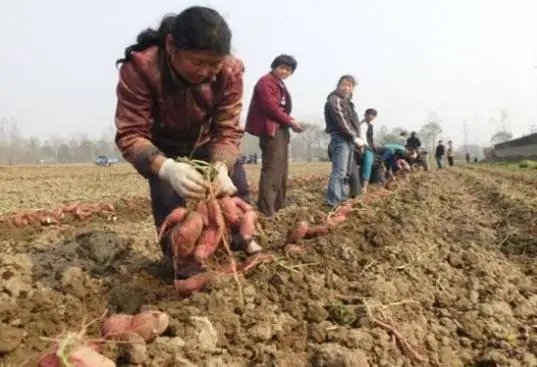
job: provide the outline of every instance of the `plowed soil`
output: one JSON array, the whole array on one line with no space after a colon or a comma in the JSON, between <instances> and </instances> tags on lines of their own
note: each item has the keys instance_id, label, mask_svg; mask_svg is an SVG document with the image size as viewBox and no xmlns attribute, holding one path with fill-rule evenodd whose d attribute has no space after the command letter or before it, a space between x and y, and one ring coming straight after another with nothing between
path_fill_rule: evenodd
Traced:
<instances>
[{"instance_id":1,"label":"plowed soil","mask_svg":"<svg viewBox=\"0 0 537 367\"><path fill-rule=\"evenodd\" d=\"M281 250L287 230L298 221L323 216L324 184L314 183L290 189L290 206L270 220L262 219L266 248L277 256L277 262L264 264L241 280L246 304L241 305L234 280L223 279L208 290L183 299L172 293L170 276L162 266L147 199L131 199L117 206L116 222L98 216L39 229L2 228L0 252L0 366L35 365L40 353L47 350L61 332L81 330L83 323L99 318L105 311L133 313L148 309L159 309L171 315L171 325L164 335L148 345L137 365L123 358L118 344L105 343L103 353L117 361L118 366L294 366L537 366L537 270L534 266L537 247L537 177L501 168L467 166L413 174L408 182L399 182L396 191L372 204L358 203L346 222L326 236L300 242L306 251L287 257ZM87 338L99 339L99 321L87 329ZM144 182L122 172L117 181L133 180L143 189ZM1 174L2 185L8 185L9 175ZM379 194L373 187L368 197ZM113 197L109 189L104 196Z\"/></svg>"}]
</instances>

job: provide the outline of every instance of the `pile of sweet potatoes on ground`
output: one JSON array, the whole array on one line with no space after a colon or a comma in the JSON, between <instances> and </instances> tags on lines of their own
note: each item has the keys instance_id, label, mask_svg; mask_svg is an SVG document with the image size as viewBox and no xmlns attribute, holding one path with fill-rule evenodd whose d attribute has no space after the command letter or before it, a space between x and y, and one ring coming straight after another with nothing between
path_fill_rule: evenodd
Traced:
<instances>
[{"instance_id":1,"label":"pile of sweet potatoes on ground","mask_svg":"<svg viewBox=\"0 0 537 367\"><path fill-rule=\"evenodd\" d=\"M113 205L109 203L98 203L94 204L86 203L76 203L72 204L67 204L59 206L57 208L50 210L41 209L25 211L9 216L8 219L11 223L17 227L24 227L35 224L50 225L59 224L66 214L71 215L78 219L85 219L93 214L100 213L111 214L115 209Z\"/></svg>"},{"instance_id":2,"label":"pile of sweet potatoes on ground","mask_svg":"<svg viewBox=\"0 0 537 367\"><path fill-rule=\"evenodd\" d=\"M299 252L303 250L297 243L300 240L305 239L309 239L328 234L330 230L347 219L347 215L353 210L353 203L349 201L345 203L327 215L325 222L320 224L312 224L305 221L299 221L294 229L289 232L286 241L285 252L289 254L290 253Z\"/></svg>"},{"instance_id":3,"label":"pile of sweet potatoes on ground","mask_svg":"<svg viewBox=\"0 0 537 367\"><path fill-rule=\"evenodd\" d=\"M68 333L59 338L55 342L52 348L41 356L38 367L112 367L116 366L115 362L99 353L100 345L110 340L116 340L121 343L126 341L129 337L136 336L140 338L145 342L150 342L165 332L169 325L169 316L163 312L155 311L145 311L136 315L118 314L109 317L103 324L101 328L102 339L86 339L85 332L88 324L78 333Z\"/></svg>"}]
</instances>

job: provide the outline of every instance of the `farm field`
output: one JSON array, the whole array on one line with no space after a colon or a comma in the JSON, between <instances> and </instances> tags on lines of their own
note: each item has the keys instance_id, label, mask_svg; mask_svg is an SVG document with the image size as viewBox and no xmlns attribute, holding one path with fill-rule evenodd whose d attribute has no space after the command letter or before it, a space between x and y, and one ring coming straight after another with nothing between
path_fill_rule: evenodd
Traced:
<instances>
[{"instance_id":1,"label":"farm field","mask_svg":"<svg viewBox=\"0 0 537 367\"><path fill-rule=\"evenodd\" d=\"M287 233L298 221L318 219L326 215L323 205L325 181L295 181L289 191L289 206L271 219L261 219L265 246L277 259L259 266L240 280L246 303L241 305L234 280L223 279L204 291L183 299L172 292L170 275L162 268L144 180L126 164L107 168L88 166L26 167L0 168L0 187L3 195L0 228L0 366L32 366L64 331L80 331L86 322L100 318L105 311L131 313L153 309L164 311L172 318L169 329L139 353L137 362L124 357L121 343L103 343L102 352L121 366L358 366L537 366L537 170L518 170L496 166L469 165L413 174L407 183L400 181L389 192L374 187L356 204L348 219L325 236L299 241L303 251L286 255L282 250ZM67 217L58 225L16 227L8 214L41 207L47 209L76 202L113 204L115 211L98 211L81 219ZM290 178L329 173L328 164L292 165ZM87 328L87 339L99 339L99 320ZM258 167L250 166L247 173L253 182L258 182Z\"/></svg>"}]
</instances>

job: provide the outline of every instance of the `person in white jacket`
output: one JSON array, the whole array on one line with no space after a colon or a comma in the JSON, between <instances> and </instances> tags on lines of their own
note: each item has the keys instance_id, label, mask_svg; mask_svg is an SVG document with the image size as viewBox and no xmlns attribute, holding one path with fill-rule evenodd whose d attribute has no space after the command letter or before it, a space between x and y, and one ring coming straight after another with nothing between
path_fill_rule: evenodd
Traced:
<instances>
[{"instance_id":1,"label":"person in white jacket","mask_svg":"<svg viewBox=\"0 0 537 367\"><path fill-rule=\"evenodd\" d=\"M374 154L375 148L373 126L373 122L377 115L377 109L369 108L364 112L364 117L359 126L358 136L364 143L360 161L360 180L363 193L367 192L367 187L370 180L374 159Z\"/></svg>"}]
</instances>

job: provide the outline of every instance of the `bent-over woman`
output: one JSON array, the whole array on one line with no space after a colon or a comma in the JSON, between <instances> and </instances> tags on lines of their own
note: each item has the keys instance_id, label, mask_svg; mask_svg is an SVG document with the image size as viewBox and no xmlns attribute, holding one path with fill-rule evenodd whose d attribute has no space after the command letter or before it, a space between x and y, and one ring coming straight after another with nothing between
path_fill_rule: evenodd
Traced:
<instances>
[{"instance_id":1,"label":"bent-over woman","mask_svg":"<svg viewBox=\"0 0 537 367\"><path fill-rule=\"evenodd\" d=\"M249 194L245 173L239 161L239 146L243 133L238 121L242 108L244 64L230 53L232 32L223 18L217 11L206 7L193 6L178 14L165 17L158 29L148 29L139 34L134 44L126 48L123 58L117 61L120 66L115 119L117 129L116 143L123 155L149 183L154 221L158 231L170 212L176 208L185 205L185 199L203 199L206 190L202 175L189 164L177 162L176 157L189 157L214 163L218 169L219 194L236 194L246 200ZM179 227L172 227L166 231L160 243L166 261L171 265L174 231ZM179 278L186 278L203 270L192 260L184 259L177 265Z\"/></svg>"}]
</instances>

